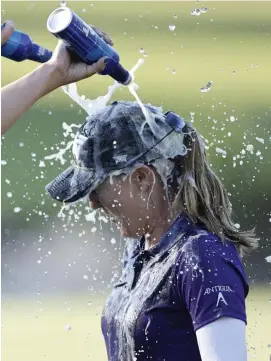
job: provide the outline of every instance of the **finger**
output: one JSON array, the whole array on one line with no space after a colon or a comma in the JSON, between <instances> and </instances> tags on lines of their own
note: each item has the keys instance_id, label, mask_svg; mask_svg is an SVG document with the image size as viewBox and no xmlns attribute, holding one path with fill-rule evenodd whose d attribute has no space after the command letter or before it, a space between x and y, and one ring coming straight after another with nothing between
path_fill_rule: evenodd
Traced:
<instances>
[{"instance_id":1,"label":"finger","mask_svg":"<svg viewBox=\"0 0 271 361\"><path fill-rule=\"evenodd\" d=\"M13 33L15 29L15 26L13 22L9 20L5 22L3 27L1 31L1 45L4 45L6 43Z\"/></svg>"},{"instance_id":2,"label":"finger","mask_svg":"<svg viewBox=\"0 0 271 361\"><path fill-rule=\"evenodd\" d=\"M90 25L94 31L110 45L113 46L113 42L112 40L104 31L97 27L92 25Z\"/></svg>"},{"instance_id":3,"label":"finger","mask_svg":"<svg viewBox=\"0 0 271 361\"><path fill-rule=\"evenodd\" d=\"M105 60L109 58L108 57L104 57L100 59L95 63L87 66L87 76L89 77L97 73L98 73L102 72L105 68L106 65Z\"/></svg>"}]
</instances>

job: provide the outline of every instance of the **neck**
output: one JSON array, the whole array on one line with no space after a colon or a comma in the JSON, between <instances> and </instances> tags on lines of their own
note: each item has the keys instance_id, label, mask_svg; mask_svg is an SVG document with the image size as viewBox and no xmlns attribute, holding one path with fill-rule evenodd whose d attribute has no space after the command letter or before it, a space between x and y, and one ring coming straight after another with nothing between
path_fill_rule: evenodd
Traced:
<instances>
[{"instance_id":1,"label":"neck","mask_svg":"<svg viewBox=\"0 0 271 361\"><path fill-rule=\"evenodd\" d=\"M156 245L156 244L160 242L161 237L167 232L171 225L173 220L171 216L169 211L168 214L164 217L156 220L157 225L154 227L150 233L145 234L145 249L149 249Z\"/></svg>"}]
</instances>

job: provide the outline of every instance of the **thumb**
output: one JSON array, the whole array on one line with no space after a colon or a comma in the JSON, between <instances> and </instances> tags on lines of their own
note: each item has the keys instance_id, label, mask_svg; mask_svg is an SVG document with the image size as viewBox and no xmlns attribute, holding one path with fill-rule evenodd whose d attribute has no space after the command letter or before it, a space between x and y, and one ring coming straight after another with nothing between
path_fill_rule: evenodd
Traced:
<instances>
[{"instance_id":1,"label":"thumb","mask_svg":"<svg viewBox=\"0 0 271 361\"><path fill-rule=\"evenodd\" d=\"M1 45L4 45L6 43L13 33L15 29L14 23L11 21L9 20L5 22L2 29L1 30Z\"/></svg>"},{"instance_id":2,"label":"thumb","mask_svg":"<svg viewBox=\"0 0 271 361\"><path fill-rule=\"evenodd\" d=\"M87 66L87 72L88 76L91 76L95 74L95 73L99 73L103 71L105 69L106 65L107 59L110 59L107 57L102 57L104 58L100 58L97 62Z\"/></svg>"}]
</instances>

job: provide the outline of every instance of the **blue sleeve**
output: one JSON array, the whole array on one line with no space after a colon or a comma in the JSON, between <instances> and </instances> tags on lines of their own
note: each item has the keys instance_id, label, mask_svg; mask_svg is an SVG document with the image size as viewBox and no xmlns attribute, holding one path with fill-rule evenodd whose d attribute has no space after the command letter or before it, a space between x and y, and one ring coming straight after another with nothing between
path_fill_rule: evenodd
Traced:
<instances>
[{"instance_id":1,"label":"blue sleeve","mask_svg":"<svg viewBox=\"0 0 271 361\"><path fill-rule=\"evenodd\" d=\"M198 237L193 237L184 245L178 258L177 267L177 286L179 295L185 304L191 317L195 331L200 328L222 317L232 317L242 320L246 323L245 299L248 292L248 287L242 264L236 248L233 243L229 242L224 243L211 234Z\"/></svg>"}]
</instances>

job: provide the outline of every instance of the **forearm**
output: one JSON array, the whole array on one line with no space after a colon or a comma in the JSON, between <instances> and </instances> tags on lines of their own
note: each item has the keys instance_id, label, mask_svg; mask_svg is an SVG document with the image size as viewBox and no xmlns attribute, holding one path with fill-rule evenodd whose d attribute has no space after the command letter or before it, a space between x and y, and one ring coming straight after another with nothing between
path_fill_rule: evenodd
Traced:
<instances>
[{"instance_id":1,"label":"forearm","mask_svg":"<svg viewBox=\"0 0 271 361\"><path fill-rule=\"evenodd\" d=\"M1 109L2 113L1 120L1 134L5 133L16 121L24 113L37 101L44 96L58 87L57 78L57 72L53 66L45 63L37 68L32 72L10 84L9 84L1 89L1 98L2 104Z\"/></svg>"}]
</instances>

